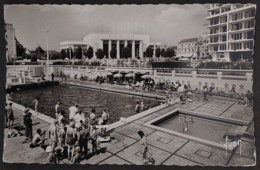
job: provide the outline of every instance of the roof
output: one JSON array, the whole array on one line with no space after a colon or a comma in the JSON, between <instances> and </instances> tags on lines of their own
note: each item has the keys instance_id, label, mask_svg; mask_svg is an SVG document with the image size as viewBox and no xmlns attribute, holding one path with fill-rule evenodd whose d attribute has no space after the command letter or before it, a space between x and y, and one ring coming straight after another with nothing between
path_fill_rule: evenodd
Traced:
<instances>
[{"instance_id":1,"label":"roof","mask_svg":"<svg viewBox=\"0 0 260 170\"><path fill-rule=\"evenodd\" d=\"M180 43L193 42L199 41L198 40L198 38L191 38L187 39L184 39L179 42Z\"/></svg>"},{"instance_id":2,"label":"roof","mask_svg":"<svg viewBox=\"0 0 260 170\"><path fill-rule=\"evenodd\" d=\"M172 49L177 50L177 46L169 46L168 48Z\"/></svg>"},{"instance_id":3,"label":"roof","mask_svg":"<svg viewBox=\"0 0 260 170\"><path fill-rule=\"evenodd\" d=\"M61 47L63 45L88 45L87 42L83 41L62 41L64 42L60 42Z\"/></svg>"}]
</instances>

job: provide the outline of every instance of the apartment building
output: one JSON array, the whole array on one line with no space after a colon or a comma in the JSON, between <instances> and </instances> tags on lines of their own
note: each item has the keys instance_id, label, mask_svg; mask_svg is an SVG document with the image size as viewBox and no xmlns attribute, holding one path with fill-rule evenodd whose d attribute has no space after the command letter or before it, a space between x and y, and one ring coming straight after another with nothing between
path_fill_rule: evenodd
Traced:
<instances>
[{"instance_id":1,"label":"apartment building","mask_svg":"<svg viewBox=\"0 0 260 170\"><path fill-rule=\"evenodd\" d=\"M252 60L254 41L254 34L256 7L256 5L252 4L210 4L208 7L208 15L205 19L209 22L204 28L208 29L208 34L203 37L208 40L208 52L212 55L213 61L227 61L248 60Z\"/></svg>"}]
</instances>

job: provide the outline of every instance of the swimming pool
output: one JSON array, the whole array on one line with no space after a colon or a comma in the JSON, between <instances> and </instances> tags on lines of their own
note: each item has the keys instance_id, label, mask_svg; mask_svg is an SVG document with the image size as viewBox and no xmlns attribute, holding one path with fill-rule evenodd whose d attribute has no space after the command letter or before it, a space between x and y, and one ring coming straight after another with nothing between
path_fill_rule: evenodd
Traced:
<instances>
[{"instance_id":1,"label":"swimming pool","mask_svg":"<svg viewBox=\"0 0 260 170\"><path fill-rule=\"evenodd\" d=\"M220 148L224 148L223 142L225 143L226 136L232 138L242 136L248 126L249 122L248 122L215 116L211 116L190 111L176 109L176 110L167 113L144 124L145 125L151 128L169 133L184 138L202 143L211 145Z\"/></svg>"},{"instance_id":2,"label":"swimming pool","mask_svg":"<svg viewBox=\"0 0 260 170\"><path fill-rule=\"evenodd\" d=\"M68 108L76 103L79 105L79 110L81 110L88 115L92 108L95 108L97 115L101 115L103 109L106 109L109 114L110 112L110 118L107 123L112 123L118 121L122 117L128 117L135 114L135 109L136 101L141 99L141 98L134 96L129 95L112 93L101 91L94 90L61 84L56 86L44 88L40 88L29 90L14 91L10 96L12 101L19 104L24 105L26 102L30 108L34 108L32 101L38 96L40 100L38 109L40 113L47 115L51 117L55 118L55 111L54 107L58 99L61 102L60 107L66 111L65 120L68 120L69 114ZM154 107L159 105L161 101L157 100L143 98L144 104L150 107Z\"/></svg>"}]
</instances>

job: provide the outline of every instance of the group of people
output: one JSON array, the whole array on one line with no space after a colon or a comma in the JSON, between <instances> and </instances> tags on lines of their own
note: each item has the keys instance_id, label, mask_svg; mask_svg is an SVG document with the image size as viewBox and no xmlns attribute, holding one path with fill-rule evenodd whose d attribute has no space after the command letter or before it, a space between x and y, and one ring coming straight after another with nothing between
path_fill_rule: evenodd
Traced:
<instances>
[{"instance_id":1,"label":"group of people","mask_svg":"<svg viewBox=\"0 0 260 170\"><path fill-rule=\"evenodd\" d=\"M66 157L74 163L80 162L81 159L88 155L88 142L90 141L92 145L92 154L96 154L98 144L102 141L110 141L110 139L107 126L101 126L107 124L109 115L104 108L103 112L101 116L96 116L95 109L92 109L90 115L85 117L85 115L82 111L78 109L78 105L72 106L69 109L69 122L66 126L66 122L64 118L64 111L60 107L60 101L57 101L55 108L56 114L56 118L50 126L47 133L38 128L36 134L32 137L31 119L30 118L31 114L27 111L24 119L24 123L27 128L25 136L27 141L30 140L31 142L30 146L31 148L40 146L44 146L45 141L48 140L48 145L45 151L49 153L47 160L48 163L59 163L60 160Z\"/></svg>"}]
</instances>

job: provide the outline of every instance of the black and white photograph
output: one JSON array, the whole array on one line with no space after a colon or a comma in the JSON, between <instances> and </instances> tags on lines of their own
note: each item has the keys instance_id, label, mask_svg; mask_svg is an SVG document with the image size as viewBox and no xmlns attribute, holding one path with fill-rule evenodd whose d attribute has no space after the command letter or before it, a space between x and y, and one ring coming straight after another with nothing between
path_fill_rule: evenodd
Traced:
<instances>
[{"instance_id":1,"label":"black and white photograph","mask_svg":"<svg viewBox=\"0 0 260 170\"><path fill-rule=\"evenodd\" d=\"M229 167L236 166L256 166L256 153L254 116L253 83L254 48L257 4L248 3L212 3L196 4L143 4L139 5L133 4L64 5L38 4L4 4L5 51L6 65L6 87L4 119L2 123L4 127L3 156L3 163L49 164L115 165L217 166Z\"/></svg>"}]
</instances>

